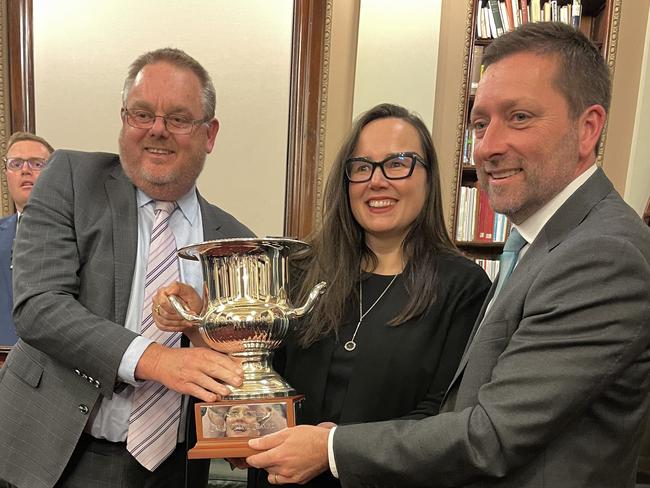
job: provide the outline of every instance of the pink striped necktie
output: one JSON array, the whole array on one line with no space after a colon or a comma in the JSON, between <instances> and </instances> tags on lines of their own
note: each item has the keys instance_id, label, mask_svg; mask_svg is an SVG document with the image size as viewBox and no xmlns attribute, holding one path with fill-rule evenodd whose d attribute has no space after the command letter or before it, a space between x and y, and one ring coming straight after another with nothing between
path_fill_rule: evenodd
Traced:
<instances>
[{"instance_id":1,"label":"pink striped necktie","mask_svg":"<svg viewBox=\"0 0 650 488\"><path fill-rule=\"evenodd\" d=\"M130 417L127 441L127 449L147 470L154 471L176 448L181 408L181 394L169 389L157 382L147 381L135 390L133 400L133 409ZM179 268L175 238L169 226L169 219L177 207L176 202L155 201L155 216L151 236L144 291L143 315L140 333L145 337L169 347L180 347L181 334L165 332L158 329L154 323L152 315L152 301L158 289L179 279Z\"/></svg>"}]
</instances>

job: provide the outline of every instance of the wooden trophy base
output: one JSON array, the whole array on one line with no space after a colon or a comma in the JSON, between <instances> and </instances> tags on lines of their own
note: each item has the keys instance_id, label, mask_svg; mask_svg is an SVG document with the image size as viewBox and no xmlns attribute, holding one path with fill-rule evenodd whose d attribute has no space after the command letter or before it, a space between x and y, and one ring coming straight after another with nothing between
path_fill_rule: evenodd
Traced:
<instances>
[{"instance_id":1,"label":"wooden trophy base","mask_svg":"<svg viewBox=\"0 0 650 488\"><path fill-rule=\"evenodd\" d=\"M286 427L296 426L296 411L305 395L294 395L296 396L237 400L225 400L214 403L196 403L195 408L195 414L197 434L197 443L188 453L188 459L225 458L243 458L258 452L248 447L248 440L278 431Z\"/></svg>"}]
</instances>

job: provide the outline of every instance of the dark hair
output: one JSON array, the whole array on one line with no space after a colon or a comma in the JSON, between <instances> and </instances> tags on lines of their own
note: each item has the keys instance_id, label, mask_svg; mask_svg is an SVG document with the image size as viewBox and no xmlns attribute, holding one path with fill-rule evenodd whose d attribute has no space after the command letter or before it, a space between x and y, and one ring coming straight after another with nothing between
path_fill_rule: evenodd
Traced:
<instances>
[{"instance_id":1,"label":"dark hair","mask_svg":"<svg viewBox=\"0 0 650 488\"><path fill-rule=\"evenodd\" d=\"M436 299L436 255L443 252L458 253L451 240L444 223L438 164L430 133L420 118L402 107L390 104L380 104L361 115L357 120L335 159L325 188L322 227L309 239L313 247L304 255L298 257L294 263L301 275L301 282L298 294L299 303L304 302L314 284L322 280L328 282L328 290L302 325L299 332L301 344L306 347L332 331L336 333L341 325L342 317L349 304L350 297L358 297L357 286L362 262L367 261L374 269L378 263L377 257L365 243L363 228L354 219L349 203L348 184L344 169L346 160L352 156L363 128L371 122L382 118L398 118L412 125L418 132L427 168L428 190L424 206L409 230L402 244L405 267L403 272L404 282L410 298L404 310L389 323L397 325L424 313Z\"/></svg>"},{"instance_id":2,"label":"dark hair","mask_svg":"<svg viewBox=\"0 0 650 488\"><path fill-rule=\"evenodd\" d=\"M19 131L13 133L8 140L6 146L7 148L7 153L13 145L18 142L25 141L31 141L39 143L43 145L47 149L50 154L54 152L54 148L43 138L32 133Z\"/></svg>"},{"instance_id":3,"label":"dark hair","mask_svg":"<svg viewBox=\"0 0 650 488\"><path fill-rule=\"evenodd\" d=\"M163 48L145 53L140 56L130 65L127 76L124 83L122 94L122 101L124 106L130 90L137 75L145 66L161 62L165 62L179 68L188 70L194 73L198 78L202 87L202 101L205 121L214 118L216 106L216 92L211 77L205 68L197 61L182 50L174 48Z\"/></svg>"},{"instance_id":4,"label":"dark hair","mask_svg":"<svg viewBox=\"0 0 650 488\"><path fill-rule=\"evenodd\" d=\"M542 55L552 55L558 58L559 64L554 82L556 87L564 96L567 101L571 116L575 119L581 115L588 106L600 105L608 112L611 99L611 89L610 74L605 60L596 47L586 36L571 26L558 22L525 23L518 28L495 39L485 50L482 62L485 68L511 55L526 52Z\"/></svg>"}]
</instances>

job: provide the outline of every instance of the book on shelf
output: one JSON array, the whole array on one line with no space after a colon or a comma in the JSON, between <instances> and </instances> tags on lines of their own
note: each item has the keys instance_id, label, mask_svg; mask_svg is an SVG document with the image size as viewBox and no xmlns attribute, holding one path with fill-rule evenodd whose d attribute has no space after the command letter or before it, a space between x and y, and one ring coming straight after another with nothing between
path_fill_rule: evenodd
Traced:
<instances>
[{"instance_id":1,"label":"book on shelf","mask_svg":"<svg viewBox=\"0 0 650 488\"><path fill-rule=\"evenodd\" d=\"M579 29L580 25L581 16L582 8L580 0L573 0L573 4L571 6L571 24L574 28Z\"/></svg>"},{"instance_id":2,"label":"book on shelf","mask_svg":"<svg viewBox=\"0 0 650 488\"><path fill-rule=\"evenodd\" d=\"M460 242L473 242L480 243L501 242L505 241L508 225L505 215L495 213L489 204L487 193L475 187L461 186L458 202L456 229L456 240Z\"/></svg>"},{"instance_id":3,"label":"book on shelf","mask_svg":"<svg viewBox=\"0 0 650 488\"><path fill-rule=\"evenodd\" d=\"M526 24L529 20L529 13L528 0L520 0L521 24Z\"/></svg>"},{"instance_id":4,"label":"book on shelf","mask_svg":"<svg viewBox=\"0 0 650 488\"><path fill-rule=\"evenodd\" d=\"M473 260L480 266L481 266L488 276L491 281L495 281L498 275L499 269L499 259L477 258Z\"/></svg>"},{"instance_id":5,"label":"book on shelf","mask_svg":"<svg viewBox=\"0 0 650 488\"><path fill-rule=\"evenodd\" d=\"M478 0L476 4L476 37L482 39L492 39L498 37L504 33L510 31L527 22L552 21L560 21L572 26L577 29L581 25L582 0Z\"/></svg>"},{"instance_id":6,"label":"book on shelf","mask_svg":"<svg viewBox=\"0 0 650 488\"><path fill-rule=\"evenodd\" d=\"M498 0L499 7L499 11L503 25L504 32L512 31L512 25L509 18L506 5L507 5L505 0Z\"/></svg>"},{"instance_id":7,"label":"book on shelf","mask_svg":"<svg viewBox=\"0 0 650 488\"><path fill-rule=\"evenodd\" d=\"M472 62L470 84L470 92L473 96L475 94L482 74L482 62L484 47L480 45L475 45L472 50Z\"/></svg>"},{"instance_id":8,"label":"book on shelf","mask_svg":"<svg viewBox=\"0 0 650 488\"><path fill-rule=\"evenodd\" d=\"M488 0L488 2L490 9L489 11L491 26L493 23L494 27L492 34L492 38L498 37L504 33L504 28L500 12L499 0Z\"/></svg>"},{"instance_id":9,"label":"book on shelf","mask_svg":"<svg viewBox=\"0 0 650 488\"><path fill-rule=\"evenodd\" d=\"M516 11L513 10L512 0L505 0L504 5L506 12L507 21L508 25L508 31L514 30L516 26L515 19L515 15ZM517 0L515 0L516 4Z\"/></svg>"},{"instance_id":10,"label":"book on shelf","mask_svg":"<svg viewBox=\"0 0 650 488\"><path fill-rule=\"evenodd\" d=\"M534 22L538 22L542 20L541 14L542 10L541 9L541 4L540 0L531 0L530 10L530 14L529 18Z\"/></svg>"},{"instance_id":11,"label":"book on shelf","mask_svg":"<svg viewBox=\"0 0 650 488\"><path fill-rule=\"evenodd\" d=\"M474 145L474 133L472 129L468 126L465 130L464 136L463 149L463 166L475 166L473 155Z\"/></svg>"}]
</instances>

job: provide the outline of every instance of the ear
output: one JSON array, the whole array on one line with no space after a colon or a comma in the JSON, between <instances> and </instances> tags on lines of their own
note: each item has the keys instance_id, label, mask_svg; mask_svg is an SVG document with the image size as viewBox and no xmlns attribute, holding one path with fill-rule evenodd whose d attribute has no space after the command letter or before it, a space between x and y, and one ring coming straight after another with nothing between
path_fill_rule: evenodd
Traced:
<instances>
[{"instance_id":1,"label":"ear","mask_svg":"<svg viewBox=\"0 0 650 488\"><path fill-rule=\"evenodd\" d=\"M206 145L206 153L210 153L214 147L216 136L218 132L219 128L219 124L218 119L214 118L206 123L207 127L207 136Z\"/></svg>"},{"instance_id":2,"label":"ear","mask_svg":"<svg viewBox=\"0 0 650 488\"><path fill-rule=\"evenodd\" d=\"M578 135L579 155L581 161L590 160L592 163L597 150L597 146L606 120L606 113L604 108L600 105L593 105L585 109L585 110L580 116L578 122Z\"/></svg>"}]
</instances>

